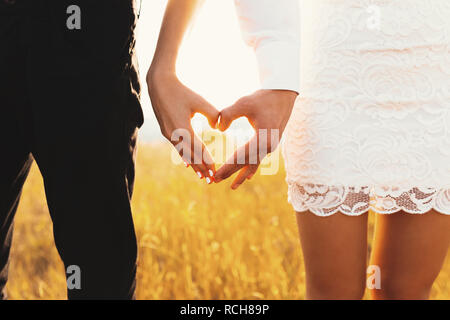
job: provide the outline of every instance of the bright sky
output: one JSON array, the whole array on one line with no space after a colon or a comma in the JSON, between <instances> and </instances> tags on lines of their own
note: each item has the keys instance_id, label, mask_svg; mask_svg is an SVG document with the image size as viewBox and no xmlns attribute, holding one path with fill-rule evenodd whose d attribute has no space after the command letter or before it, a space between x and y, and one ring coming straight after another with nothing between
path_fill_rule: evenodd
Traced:
<instances>
[{"instance_id":1,"label":"bright sky","mask_svg":"<svg viewBox=\"0 0 450 320\"><path fill-rule=\"evenodd\" d=\"M241 97L251 93L258 88L258 80L256 62L252 50L245 45L241 36L232 0L207 0L185 40L178 64L178 75L185 84L204 97L219 109L226 107ZM156 44L160 26L167 0L144 0L137 35L138 39L137 44L143 89L143 105L146 121L141 131L141 140L148 141L162 139L157 122L153 114L145 83L145 76L152 59ZM250 126L243 120L233 125L230 131L236 135L239 130L249 130ZM194 118L194 126L202 127L207 125L206 120Z\"/></svg>"}]
</instances>

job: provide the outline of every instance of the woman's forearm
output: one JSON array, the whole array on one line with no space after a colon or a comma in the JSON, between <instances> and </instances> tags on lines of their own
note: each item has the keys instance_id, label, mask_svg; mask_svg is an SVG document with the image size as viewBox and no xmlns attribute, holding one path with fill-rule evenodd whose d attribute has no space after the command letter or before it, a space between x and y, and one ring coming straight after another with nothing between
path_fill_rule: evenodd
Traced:
<instances>
[{"instance_id":1,"label":"woman's forearm","mask_svg":"<svg viewBox=\"0 0 450 320\"><path fill-rule=\"evenodd\" d=\"M155 54L150 70L167 73L175 73L176 62L179 50L185 34L197 11L204 1L205 0L169 0L163 20Z\"/></svg>"},{"instance_id":2,"label":"woman's forearm","mask_svg":"<svg viewBox=\"0 0 450 320\"><path fill-rule=\"evenodd\" d=\"M297 0L234 0L236 7L239 20L244 38L247 44L254 48L258 64L262 89L270 89L291 90L299 93L300 81L300 2Z\"/></svg>"}]
</instances>

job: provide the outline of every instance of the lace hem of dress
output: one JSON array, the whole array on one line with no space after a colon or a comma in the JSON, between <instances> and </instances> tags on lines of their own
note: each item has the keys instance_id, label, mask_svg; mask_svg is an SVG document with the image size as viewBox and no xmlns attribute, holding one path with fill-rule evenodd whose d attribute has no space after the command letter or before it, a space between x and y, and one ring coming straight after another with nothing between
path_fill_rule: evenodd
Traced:
<instances>
[{"instance_id":1,"label":"lace hem of dress","mask_svg":"<svg viewBox=\"0 0 450 320\"><path fill-rule=\"evenodd\" d=\"M289 183L288 193L289 201L297 212L310 211L318 216L329 216L339 212L351 216L357 216L365 213L370 210L382 214L390 214L402 211L412 214L423 214L433 209L441 214L450 215L450 188L431 188L415 187L407 189L403 188L383 187L375 187L329 186L317 184L307 184Z\"/></svg>"}]
</instances>

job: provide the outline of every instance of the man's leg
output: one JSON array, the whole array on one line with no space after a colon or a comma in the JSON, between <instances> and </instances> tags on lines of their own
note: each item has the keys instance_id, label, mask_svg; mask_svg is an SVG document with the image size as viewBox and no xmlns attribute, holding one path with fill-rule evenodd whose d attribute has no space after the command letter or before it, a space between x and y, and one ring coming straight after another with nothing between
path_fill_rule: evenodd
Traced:
<instances>
[{"instance_id":1,"label":"man's leg","mask_svg":"<svg viewBox=\"0 0 450 320\"><path fill-rule=\"evenodd\" d=\"M120 8L127 1L76 1L80 6L82 14L81 30L67 30L65 22L66 10L60 7L61 2L57 0L58 4L44 11L56 16L46 20L39 17L33 23L38 32L31 37L29 88L33 101L35 127L33 153L42 173L50 211L54 226L55 243L66 268L73 266L80 270L81 287L68 288L68 298L73 299L129 299L134 298L137 248L130 203L134 178L134 159L137 127L143 122L138 96L139 89L137 73L133 59L133 36L134 22L131 10ZM121 20L116 24L101 20L116 18ZM99 52L110 55L104 57L95 55ZM103 35L97 42L92 39ZM98 50L90 46L99 46Z\"/></svg>"},{"instance_id":2,"label":"man's leg","mask_svg":"<svg viewBox=\"0 0 450 320\"><path fill-rule=\"evenodd\" d=\"M25 73L23 50L19 47L18 34L18 16L12 13L12 7L7 7L2 0L3 5L0 9L0 153L1 157L0 174L0 300L5 298L5 287L8 277L8 269L13 230L13 221L18 205L22 188L28 174L32 161L27 136L27 120L28 115L27 108L27 98L23 91L25 84L23 80Z\"/></svg>"},{"instance_id":3,"label":"man's leg","mask_svg":"<svg viewBox=\"0 0 450 320\"><path fill-rule=\"evenodd\" d=\"M87 96L83 94L88 83L84 83L78 89L78 96L58 107L67 108L68 114L65 118L49 115L47 119L36 117L36 143L33 149L33 154L42 173L49 207L54 227L55 243L66 268L73 265L81 269L81 288L68 290L68 298L97 299L101 298L120 299L132 299L134 294L137 247L130 203L134 178L134 160L136 144L136 122L129 118L122 108L126 108L114 88L102 84ZM71 95L69 91L59 87L57 95ZM103 113L88 110L103 109ZM75 85L69 81L64 83Z\"/></svg>"},{"instance_id":4,"label":"man's leg","mask_svg":"<svg viewBox=\"0 0 450 320\"><path fill-rule=\"evenodd\" d=\"M13 114L1 110L0 123L0 148L2 157L0 168L0 301L6 298L5 288L8 278L9 256L12 243L13 227L13 221L18 205L23 185L26 179L33 160L26 148L18 129L16 120ZM0 93L0 103L5 103L4 95ZM14 108L15 105L6 103L8 107Z\"/></svg>"},{"instance_id":5,"label":"man's leg","mask_svg":"<svg viewBox=\"0 0 450 320\"><path fill-rule=\"evenodd\" d=\"M63 142L65 145L55 153L45 151L43 146L36 153L36 159L43 173L47 197L54 227L55 242L66 269L70 266L80 267L81 288L68 288L68 298L73 299L130 299L134 298L137 248L130 204L134 175L133 157L135 136L130 137L129 149L113 150L107 148L106 144L124 144L119 140L114 140L118 135L98 134L98 147L83 139L79 145L69 141ZM121 127L112 124L111 128L121 132Z\"/></svg>"},{"instance_id":6,"label":"man's leg","mask_svg":"<svg viewBox=\"0 0 450 320\"><path fill-rule=\"evenodd\" d=\"M6 298L5 288L8 277L9 256L12 242L13 228L13 221L18 205L21 193L22 187L25 181L32 163L32 158L27 154L16 149L10 148L1 140L0 147L4 156L0 170L0 259L0 300Z\"/></svg>"}]
</instances>

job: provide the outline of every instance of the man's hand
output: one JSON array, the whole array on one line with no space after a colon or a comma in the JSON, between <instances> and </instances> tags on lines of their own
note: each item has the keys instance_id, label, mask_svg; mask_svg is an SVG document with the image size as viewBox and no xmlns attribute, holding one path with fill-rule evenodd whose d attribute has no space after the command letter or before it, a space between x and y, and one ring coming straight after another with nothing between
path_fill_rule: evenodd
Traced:
<instances>
[{"instance_id":1,"label":"man's hand","mask_svg":"<svg viewBox=\"0 0 450 320\"><path fill-rule=\"evenodd\" d=\"M242 117L246 117L254 128L256 132L255 136L245 145L238 149L230 159L216 172L215 179L216 182L226 179L236 172L240 170L239 174L232 183L232 189L237 189L246 179L250 179L256 172L261 162L267 154L275 150L278 145L290 116L296 98L298 94L294 91L282 90L260 90L252 95L243 98L239 100L233 105L221 111L219 127L220 131L225 131L235 119Z\"/></svg>"},{"instance_id":2,"label":"man's hand","mask_svg":"<svg viewBox=\"0 0 450 320\"><path fill-rule=\"evenodd\" d=\"M162 134L175 146L188 167L189 163L200 178L205 177L208 183L212 183L215 170L214 161L202 141L195 135L190 122L195 113L201 113L207 118L212 128L216 127L217 122L220 112L200 96L183 85L174 74L168 73L159 73L151 69L147 76L148 88L153 108L161 129Z\"/></svg>"}]
</instances>

